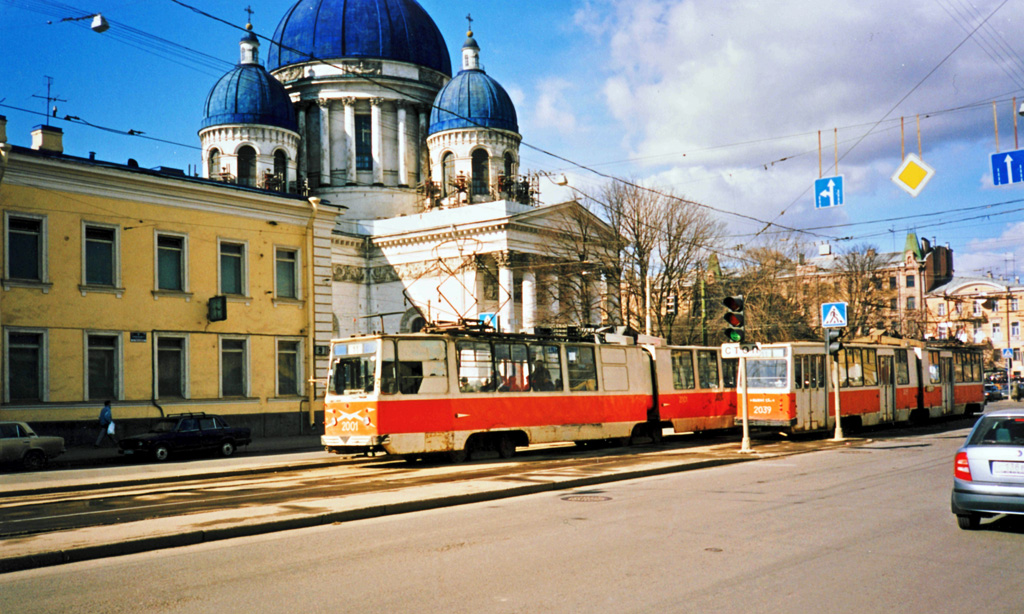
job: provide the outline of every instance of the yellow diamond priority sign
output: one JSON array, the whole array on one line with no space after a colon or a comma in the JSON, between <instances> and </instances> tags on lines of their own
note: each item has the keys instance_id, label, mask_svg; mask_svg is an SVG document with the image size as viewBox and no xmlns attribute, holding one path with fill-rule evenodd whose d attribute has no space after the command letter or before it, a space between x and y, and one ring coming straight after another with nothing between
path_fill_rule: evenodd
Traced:
<instances>
[{"instance_id":1,"label":"yellow diamond priority sign","mask_svg":"<svg viewBox=\"0 0 1024 614\"><path fill-rule=\"evenodd\" d=\"M913 154L907 155L902 164L891 178L894 183L915 197L921 192L934 174L934 169L922 161L920 158Z\"/></svg>"}]
</instances>

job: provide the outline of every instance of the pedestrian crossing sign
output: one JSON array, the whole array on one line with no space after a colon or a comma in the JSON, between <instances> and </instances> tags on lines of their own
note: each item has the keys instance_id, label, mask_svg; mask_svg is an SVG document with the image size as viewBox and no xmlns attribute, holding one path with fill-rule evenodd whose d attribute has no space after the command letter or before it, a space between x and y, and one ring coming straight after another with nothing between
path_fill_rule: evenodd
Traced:
<instances>
[{"instance_id":1,"label":"pedestrian crossing sign","mask_svg":"<svg viewBox=\"0 0 1024 614\"><path fill-rule=\"evenodd\" d=\"M838 327L843 327L847 326L847 303L843 302L827 303L821 305L821 319L823 328Z\"/></svg>"}]
</instances>

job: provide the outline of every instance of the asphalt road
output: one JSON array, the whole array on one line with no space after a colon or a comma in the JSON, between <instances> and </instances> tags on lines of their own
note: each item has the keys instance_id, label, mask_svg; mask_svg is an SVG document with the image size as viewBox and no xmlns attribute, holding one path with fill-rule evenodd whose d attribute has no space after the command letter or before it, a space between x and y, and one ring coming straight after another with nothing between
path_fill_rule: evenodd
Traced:
<instances>
[{"instance_id":1,"label":"asphalt road","mask_svg":"<svg viewBox=\"0 0 1024 614\"><path fill-rule=\"evenodd\" d=\"M959 531L948 506L953 453L967 432L923 431L830 450L577 489L279 533L6 574L0 580L5 612L185 612L236 611L281 612L648 612L1019 612L1024 579L1018 562L1024 558L1024 523L1008 517L984 522L980 532Z\"/></svg>"}]
</instances>

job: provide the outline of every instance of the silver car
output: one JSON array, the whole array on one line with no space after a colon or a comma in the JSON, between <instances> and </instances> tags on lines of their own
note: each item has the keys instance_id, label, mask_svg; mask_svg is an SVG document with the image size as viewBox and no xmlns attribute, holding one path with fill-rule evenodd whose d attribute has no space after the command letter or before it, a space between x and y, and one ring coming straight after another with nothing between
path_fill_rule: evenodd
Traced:
<instances>
[{"instance_id":1,"label":"silver car","mask_svg":"<svg viewBox=\"0 0 1024 614\"><path fill-rule=\"evenodd\" d=\"M6 422L0 422L0 463L18 463L28 470L39 470L51 459L65 452L64 438L52 436L39 436L24 422Z\"/></svg>"},{"instance_id":2,"label":"silver car","mask_svg":"<svg viewBox=\"0 0 1024 614\"><path fill-rule=\"evenodd\" d=\"M1001 514L1024 514L1024 408L993 411L981 416L970 433L965 443L957 452L954 465L954 482L951 500L951 508L957 519L959 527L966 530L978 528L981 518Z\"/></svg>"}]
</instances>

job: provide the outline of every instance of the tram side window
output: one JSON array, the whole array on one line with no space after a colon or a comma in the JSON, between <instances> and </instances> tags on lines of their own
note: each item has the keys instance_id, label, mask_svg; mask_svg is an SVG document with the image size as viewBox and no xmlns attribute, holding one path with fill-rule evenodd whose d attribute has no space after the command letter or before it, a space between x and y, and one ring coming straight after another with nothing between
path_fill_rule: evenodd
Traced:
<instances>
[{"instance_id":1,"label":"tram side window","mask_svg":"<svg viewBox=\"0 0 1024 614\"><path fill-rule=\"evenodd\" d=\"M396 371L395 350L395 343L391 340L383 340L381 350L381 394L396 394L398 391L398 380Z\"/></svg>"},{"instance_id":2,"label":"tram side window","mask_svg":"<svg viewBox=\"0 0 1024 614\"><path fill-rule=\"evenodd\" d=\"M820 388L825 386L826 379L825 360L825 355L818 355L813 357L814 370L812 374L812 386L816 388Z\"/></svg>"},{"instance_id":3,"label":"tram side window","mask_svg":"<svg viewBox=\"0 0 1024 614\"><path fill-rule=\"evenodd\" d=\"M873 349L862 349L863 369L863 386L874 386L878 385L877 359L877 351Z\"/></svg>"},{"instance_id":4,"label":"tram side window","mask_svg":"<svg viewBox=\"0 0 1024 614\"><path fill-rule=\"evenodd\" d=\"M426 339L406 340L398 340L398 389L402 394L439 393L447 392L446 341L437 339Z\"/></svg>"},{"instance_id":5,"label":"tram side window","mask_svg":"<svg viewBox=\"0 0 1024 614\"><path fill-rule=\"evenodd\" d=\"M896 374L896 381L897 385L908 385L910 382L908 360L908 352L904 349L897 349L895 352Z\"/></svg>"},{"instance_id":6,"label":"tram side window","mask_svg":"<svg viewBox=\"0 0 1024 614\"><path fill-rule=\"evenodd\" d=\"M929 380L931 384L938 384L942 382L939 358L939 352L932 351L928 352L929 360L928 370L929 372Z\"/></svg>"},{"instance_id":7,"label":"tram side window","mask_svg":"<svg viewBox=\"0 0 1024 614\"><path fill-rule=\"evenodd\" d=\"M602 373L603 389L611 391L622 391L629 390L629 383L626 351L621 348L600 347L600 351L602 359Z\"/></svg>"},{"instance_id":8,"label":"tram side window","mask_svg":"<svg viewBox=\"0 0 1024 614\"><path fill-rule=\"evenodd\" d=\"M805 371L804 366L806 365L807 357L802 357L794 356L794 386L796 389L809 388L809 382L805 381L804 375Z\"/></svg>"},{"instance_id":9,"label":"tram side window","mask_svg":"<svg viewBox=\"0 0 1024 614\"><path fill-rule=\"evenodd\" d=\"M471 341L458 341L457 346L458 371L460 392L472 392L491 391L495 390L491 346L489 342Z\"/></svg>"},{"instance_id":10,"label":"tram side window","mask_svg":"<svg viewBox=\"0 0 1024 614\"><path fill-rule=\"evenodd\" d=\"M594 348L586 346L570 346L566 346L569 387L574 391L597 391L597 376Z\"/></svg>"},{"instance_id":11,"label":"tram side window","mask_svg":"<svg viewBox=\"0 0 1024 614\"><path fill-rule=\"evenodd\" d=\"M859 387L864 386L864 355L861 348L847 348L840 357L840 379L843 383L843 387Z\"/></svg>"},{"instance_id":12,"label":"tram side window","mask_svg":"<svg viewBox=\"0 0 1024 614\"><path fill-rule=\"evenodd\" d=\"M787 359L747 359L747 381L749 387L758 388L784 388L787 383Z\"/></svg>"},{"instance_id":13,"label":"tram side window","mask_svg":"<svg viewBox=\"0 0 1024 614\"><path fill-rule=\"evenodd\" d=\"M528 390L528 357L527 346L524 344L494 343L494 360L497 388L498 392L512 392Z\"/></svg>"},{"instance_id":14,"label":"tram side window","mask_svg":"<svg viewBox=\"0 0 1024 614\"><path fill-rule=\"evenodd\" d=\"M723 383L724 387L735 389L737 385L737 377L739 360L734 358L728 359L722 358Z\"/></svg>"},{"instance_id":15,"label":"tram side window","mask_svg":"<svg viewBox=\"0 0 1024 614\"><path fill-rule=\"evenodd\" d=\"M534 391L561 391L563 387L559 346L555 345L529 345L531 371L529 379L530 389Z\"/></svg>"},{"instance_id":16,"label":"tram side window","mask_svg":"<svg viewBox=\"0 0 1024 614\"><path fill-rule=\"evenodd\" d=\"M671 355L672 370L674 387L677 390L694 389L695 383L692 352L688 351L684 351L672 350Z\"/></svg>"},{"instance_id":17,"label":"tram side window","mask_svg":"<svg viewBox=\"0 0 1024 614\"><path fill-rule=\"evenodd\" d=\"M699 350L697 354L698 362L698 375L699 385L701 389L713 389L719 387L719 374L718 369L717 356L714 351L706 350Z\"/></svg>"}]
</instances>

